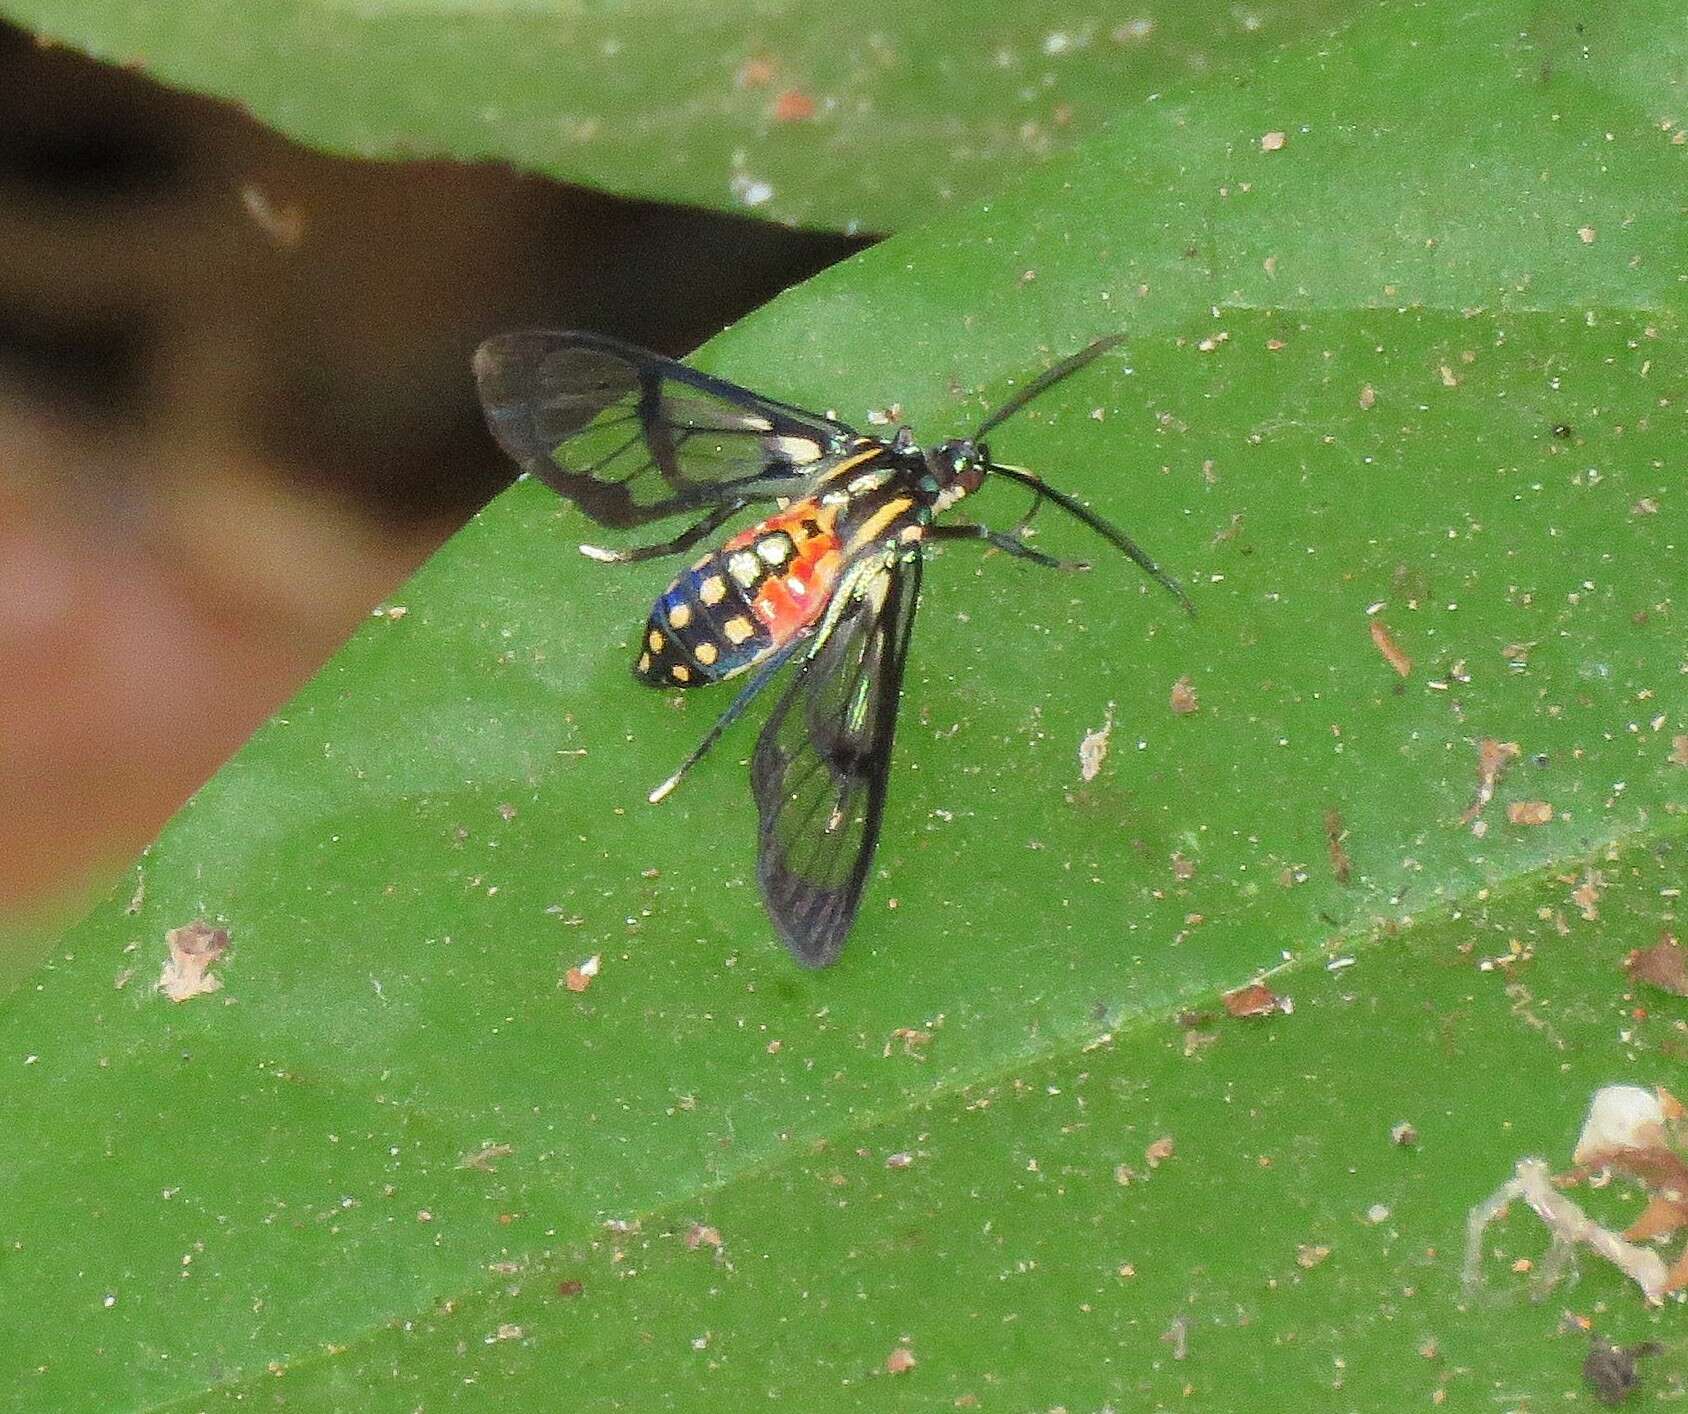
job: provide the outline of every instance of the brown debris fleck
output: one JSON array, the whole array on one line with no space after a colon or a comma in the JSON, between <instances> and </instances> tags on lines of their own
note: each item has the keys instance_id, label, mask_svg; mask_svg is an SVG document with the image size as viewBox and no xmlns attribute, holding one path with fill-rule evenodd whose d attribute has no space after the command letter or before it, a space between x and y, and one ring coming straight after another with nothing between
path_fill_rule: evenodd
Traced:
<instances>
[{"instance_id":1,"label":"brown debris fleck","mask_svg":"<svg viewBox=\"0 0 1688 1414\"><path fill-rule=\"evenodd\" d=\"M1170 708L1175 715L1187 715L1195 713L1199 708L1196 691L1189 676L1184 674L1176 680L1171 689L1170 696Z\"/></svg>"},{"instance_id":2,"label":"brown debris fleck","mask_svg":"<svg viewBox=\"0 0 1688 1414\"><path fill-rule=\"evenodd\" d=\"M1336 882L1347 885L1350 881L1352 869L1351 860L1345 848L1346 831L1339 811L1333 807L1325 811L1323 821L1329 859Z\"/></svg>"},{"instance_id":3,"label":"brown debris fleck","mask_svg":"<svg viewBox=\"0 0 1688 1414\"><path fill-rule=\"evenodd\" d=\"M1275 152L1283 149L1287 142L1286 132L1280 131L1270 131L1262 135L1259 141L1261 150L1265 152Z\"/></svg>"},{"instance_id":4,"label":"brown debris fleck","mask_svg":"<svg viewBox=\"0 0 1688 1414\"><path fill-rule=\"evenodd\" d=\"M1688 953L1669 932L1664 932L1658 943L1646 949L1631 951L1623 965L1631 978L1680 996L1688 996Z\"/></svg>"},{"instance_id":5,"label":"brown debris fleck","mask_svg":"<svg viewBox=\"0 0 1688 1414\"><path fill-rule=\"evenodd\" d=\"M740 89L747 89L764 87L772 81L775 73L775 66L770 58L754 56L745 60L738 70L734 80Z\"/></svg>"},{"instance_id":6,"label":"brown debris fleck","mask_svg":"<svg viewBox=\"0 0 1688 1414\"><path fill-rule=\"evenodd\" d=\"M775 100L772 109L772 116L776 122L786 123L802 121L812 118L817 110L814 100L798 89L787 89L779 94Z\"/></svg>"},{"instance_id":7,"label":"brown debris fleck","mask_svg":"<svg viewBox=\"0 0 1688 1414\"><path fill-rule=\"evenodd\" d=\"M1290 1003L1264 984L1258 983L1245 986L1224 995L1222 1000L1227 1013L1234 1018L1255 1018L1269 1016L1279 1012L1288 1013L1291 1009Z\"/></svg>"},{"instance_id":8,"label":"brown debris fleck","mask_svg":"<svg viewBox=\"0 0 1688 1414\"><path fill-rule=\"evenodd\" d=\"M1331 1252L1331 1247L1323 1244L1298 1244L1296 1261L1298 1266L1305 1270L1311 1270L1327 1259Z\"/></svg>"},{"instance_id":9,"label":"brown debris fleck","mask_svg":"<svg viewBox=\"0 0 1688 1414\"><path fill-rule=\"evenodd\" d=\"M1672 752L1669 758L1671 764L1688 767L1688 733L1673 735L1672 746Z\"/></svg>"},{"instance_id":10,"label":"brown debris fleck","mask_svg":"<svg viewBox=\"0 0 1688 1414\"><path fill-rule=\"evenodd\" d=\"M1409 676L1412 670L1412 659L1398 646L1387 627L1380 619L1372 618L1368 625L1371 637L1377 649L1397 674L1403 678Z\"/></svg>"},{"instance_id":11,"label":"brown debris fleck","mask_svg":"<svg viewBox=\"0 0 1688 1414\"><path fill-rule=\"evenodd\" d=\"M1553 818L1553 809L1550 803L1540 801L1513 801L1508 806L1508 819L1512 824L1526 826L1539 826L1549 824Z\"/></svg>"},{"instance_id":12,"label":"brown debris fleck","mask_svg":"<svg viewBox=\"0 0 1688 1414\"><path fill-rule=\"evenodd\" d=\"M594 954L577 966L570 966L565 975L564 984L571 993L582 993L588 989L601 969L601 954Z\"/></svg>"},{"instance_id":13,"label":"brown debris fleck","mask_svg":"<svg viewBox=\"0 0 1688 1414\"><path fill-rule=\"evenodd\" d=\"M1599 916L1597 906L1601 888L1604 882L1602 875L1597 871L1590 871L1587 877L1571 893L1570 898L1580 909L1582 918L1588 922L1597 921Z\"/></svg>"},{"instance_id":14,"label":"brown debris fleck","mask_svg":"<svg viewBox=\"0 0 1688 1414\"><path fill-rule=\"evenodd\" d=\"M1476 797L1461 817L1461 824L1471 824L1476 821L1493 797L1500 779L1509 765L1521 755L1521 748L1517 742L1503 742L1485 737L1479 743L1479 760L1478 765L1479 785Z\"/></svg>"},{"instance_id":15,"label":"brown debris fleck","mask_svg":"<svg viewBox=\"0 0 1688 1414\"><path fill-rule=\"evenodd\" d=\"M165 933L169 954L155 988L177 1003L220 990L223 985L221 978L210 971L228 949L230 942L228 930L213 927L203 919L197 919L189 924Z\"/></svg>"},{"instance_id":16,"label":"brown debris fleck","mask_svg":"<svg viewBox=\"0 0 1688 1414\"><path fill-rule=\"evenodd\" d=\"M712 1226L694 1223L685 1234L684 1240L687 1250L696 1250L700 1247L705 1246L718 1250L724 1245L720 1231Z\"/></svg>"},{"instance_id":17,"label":"brown debris fleck","mask_svg":"<svg viewBox=\"0 0 1688 1414\"><path fill-rule=\"evenodd\" d=\"M925 1059L925 1048L932 1039L932 1031L904 1026L894 1028L884 1045L883 1057L888 1058L892 1055L893 1043L900 1043L903 1055L917 1059Z\"/></svg>"},{"instance_id":18,"label":"brown debris fleck","mask_svg":"<svg viewBox=\"0 0 1688 1414\"><path fill-rule=\"evenodd\" d=\"M1166 1134L1152 1142L1145 1148L1144 1155L1145 1161L1151 1169L1158 1167L1160 1163L1172 1157L1175 1151L1175 1142L1172 1136Z\"/></svg>"},{"instance_id":19,"label":"brown debris fleck","mask_svg":"<svg viewBox=\"0 0 1688 1414\"><path fill-rule=\"evenodd\" d=\"M887 1373L893 1375L905 1373L916 1367L918 1361L908 1346L898 1345L885 1357L884 1366Z\"/></svg>"},{"instance_id":20,"label":"brown debris fleck","mask_svg":"<svg viewBox=\"0 0 1688 1414\"><path fill-rule=\"evenodd\" d=\"M1198 1054L1203 1050L1218 1043L1219 1037L1216 1032L1192 1028L1185 1031L1182 1046L1183 1056L1188 1059Z\"/></svg>"}]
</instances>

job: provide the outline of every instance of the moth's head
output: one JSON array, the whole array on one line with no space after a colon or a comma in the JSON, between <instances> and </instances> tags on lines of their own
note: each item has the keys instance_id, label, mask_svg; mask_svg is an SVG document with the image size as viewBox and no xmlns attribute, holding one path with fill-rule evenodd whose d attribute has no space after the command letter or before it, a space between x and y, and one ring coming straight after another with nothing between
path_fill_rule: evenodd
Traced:
<instances>
[{"instance_id":1,"label":"moth's head","mask_svg":"<svg viewBox=\"0 0 1688 1414\"><path fill-rule=\"evenodd\" d=\"M986 444L967 438L946 440L926 455L929 468L938 481L940 488L953 490L959 495L971 494L982 484L990 458Z\"/></svg>"}]
</instances>

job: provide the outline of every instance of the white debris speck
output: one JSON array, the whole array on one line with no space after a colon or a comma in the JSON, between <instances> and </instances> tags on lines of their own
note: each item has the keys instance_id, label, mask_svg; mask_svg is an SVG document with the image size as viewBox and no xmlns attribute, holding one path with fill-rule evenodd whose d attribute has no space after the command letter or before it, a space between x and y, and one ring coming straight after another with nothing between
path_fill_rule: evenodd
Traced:
<instances>
[{"instance_id":1,"label":"white debris speck","mask_svg":"<svg viewBox=\"0 0 1688 1414\"><path fill-rule=\"evenodd\" d=\"M735 173L730 180L729 187L732 194L745 207L757 207L771 200L774 195L774 188L768 181L754 177L746 173Z\"/></svg>"},{"instance_id":2,"label":"white debris speck","mask_svg":"<svg viewBox=\"0 0 1688 1414\"><path fill-rule=\"evenodd\" d=\"M1108 702L1104 724L1099 728L1086 733L1079 746L1078 753L1082 780L1088 782L1093 781L1101 769L1107 755L1114 722L1114 702Z\"/></svg>"}]
</instances>

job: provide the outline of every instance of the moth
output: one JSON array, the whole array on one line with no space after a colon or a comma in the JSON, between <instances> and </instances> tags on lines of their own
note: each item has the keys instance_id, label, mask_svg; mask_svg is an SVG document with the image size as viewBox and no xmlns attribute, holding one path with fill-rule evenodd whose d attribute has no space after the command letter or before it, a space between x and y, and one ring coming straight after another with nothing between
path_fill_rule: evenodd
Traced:
<instances>
[{"instance_id":1,"label":"moth","mask_svg":"<svg viewBox=\"0 0 1688 1414\"><path fill-rule=\"evenodd\" d=\"M477 384L490 430L513 460L605 528L619 532L684 517L690 522L666 541L614 549L583 543L581 552L598 561L625 563L688 552L752 509L763 517L697 558L658 596L638 645L634 675L653 686L692 689L747 674L747 681L694 751L648 798L663 799L784 668L791 674L755 744L750 781L759 816L758 881L772 923L799 964L821 968L837 959L857 914L883 820L899 703L928 544L973 539L1044 567L1083 569L1037 550L1022 536L1027 522L1045 500L1079 520L1189 606L1181 586L1119 528L1026 469L994 461L984 436L1032 400L1121 342L1122 335L1100 339L1030 381L967 435L923 448L905 425L888 437L864 435L838 419L787 404L609 337L583 332L521 331L492 337L474 355ZM1005 478L1034 492L1032 507L1011 532L943 518L991 477Z\"/></svg>"}]
</instances>

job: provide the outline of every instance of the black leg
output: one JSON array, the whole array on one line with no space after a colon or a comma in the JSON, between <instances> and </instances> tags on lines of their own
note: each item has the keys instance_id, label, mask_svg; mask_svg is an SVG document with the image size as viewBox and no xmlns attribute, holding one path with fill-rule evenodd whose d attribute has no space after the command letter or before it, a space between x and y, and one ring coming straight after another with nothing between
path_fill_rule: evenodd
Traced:
<instances>
[{"instance_id":1,"label":"black leg","mask_svg":"<svg viewBox=\"0 0 1688 1414\"><path fill-rule=\"evenodd\" d=\"M1033 548L1016 535L995 531L983 525L967 523L956 523L930 528L925 538L934 540L953 539L971 539L984 540L1000 550L1018 558L1024 558L1045 567L1067 571L1082 571L1091 568L1089 562L1061 560Z\"/></svg>"},{"instance_id":2,"label":"black leg","mask_svg":"<svg viewBox=\"0 0 1688 1414\"><path fill-rule=\"evenodd\" d=\"M694 525L670 540L656 544L615 549L584 543L579 547L582 553L596 560L615 563L627 563L679 553L687 550L718 529L748 503L742 501L729 501L711 511Z\"/></svg>"},{"instance_id":3,"label":"black leg","mask_svg":"<svg viewBox=\"0 0 1688 1414\"><path fill-rule=\"evenodd\" d=\"M778 670L806 645L811 634L800 633L766 660L757 670L751 679L717 720L703 739L673 774L647 796L650 804L657 804L675 788L683 777L710 749L764 688Z\"/></svg>"}]
</instances>

